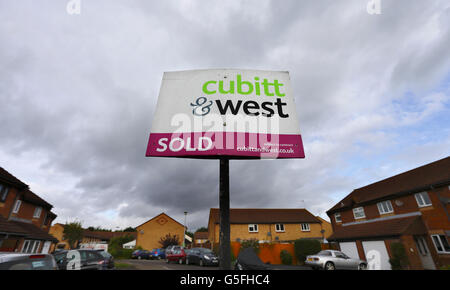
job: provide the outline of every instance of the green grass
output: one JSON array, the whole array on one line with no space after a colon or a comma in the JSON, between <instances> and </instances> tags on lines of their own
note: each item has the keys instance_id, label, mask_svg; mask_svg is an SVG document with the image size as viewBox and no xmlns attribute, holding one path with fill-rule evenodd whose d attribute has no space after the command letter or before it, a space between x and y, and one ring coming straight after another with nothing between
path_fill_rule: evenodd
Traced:
<instances>
[{"instance_id":1,"label":"green grass","mask_svg":"<svg viewBox=\"0 0 450 290\"><path fill-rule=\"evenodd\" d=\"M119 263L116 262L115 265L115 269L130 269L134 268L134 266L130 264L121 262Z\"/></svg>"}]
</instances>

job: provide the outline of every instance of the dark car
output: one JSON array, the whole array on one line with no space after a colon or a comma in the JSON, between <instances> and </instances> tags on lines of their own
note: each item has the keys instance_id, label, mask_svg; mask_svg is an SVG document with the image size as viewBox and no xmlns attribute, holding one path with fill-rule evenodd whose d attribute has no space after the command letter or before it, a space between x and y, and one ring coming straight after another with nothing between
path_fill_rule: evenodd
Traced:
<instances>
[{"instance_id":1,"label":"dark car","mask_svg":"<svg viewBox=\"0 0 450 290\"><path fill-rule=\"evenodd\" d=\"M62 251L58 251L53 254L59 269L62 270L106 270L108 266L103 255L96 250L86 249L76 249L78 250Z\"/></svg>"},{"instance_id":2,"label":"dark car","mask_svg":"<svg viewBox=\"0 0 450 290\"><path fill-rule=\"evenodd\" d=\"M274 268L270 265L264 264L257 255L253 249L254 248L245 248L240 251L240 252L236 261L235 265L235 269L238 270L273 270Z\"/></svg>"},{"instance_id":3,"label":"dark car","mask_svg":"<svg viewBox=\"0 0 450 290\"><path fill-rule=\"evenodd\" d=\"M107 270L108 269L114 269L115 266L114 261L114 257L109 253L103 250L97 250L97 252L101 254L104 258Z\"/></svg>"},{"instance_id":4,"label":"dark car","mask_svg":"<svg viewBox=\"0 0 450 290\"><path fill-rule=\"evenodd\" d=\"M150 251L144 250L135 250L132 254L132 259L149 259L151 258L151 254Z\"/></svg>"},{"instance_id":5,"label":"dark car","mask_svg":"<svg viewBox=\"0 0 450 290\"><path fill-rule=\"evenodd\" d=\"M219 264L219 260L215 254L209 249L203 248L193 248L187 253L186 260L186 264L197 264L201 266L205 266L209 265L214 266L218 266Z\"/></svg>"},{"instance_id":6,"label":"dark car","mask_svg":"<svg viewBox=\"0 0 450 290\"><path fill-rule=\"evenodd\" d=\"M49 254L30 254L26 253L6 252L0 252L0 270L57 270L58 268L57 264L53 256Z\"/></svg>"},{"instance_id":7,"label":"dark car","mask_svg":"<svg viewBox=\"0 0 450 290\"><path fill-rule=\"evenodd\" d=\"M153 249L151 252L151 258L153 259L157 259L159 260L164 259L166 258L165 251L164 249L160 248L158 249Z\"/></svg>"}]
</instances>

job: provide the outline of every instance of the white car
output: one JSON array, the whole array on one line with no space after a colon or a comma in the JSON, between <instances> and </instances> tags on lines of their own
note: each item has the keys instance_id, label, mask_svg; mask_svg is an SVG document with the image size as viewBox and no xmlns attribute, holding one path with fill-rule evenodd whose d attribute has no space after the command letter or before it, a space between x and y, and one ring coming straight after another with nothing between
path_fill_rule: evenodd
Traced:
<instances>
[{"instance_id":1,"label":"white car","mask_svg":"<svg viewBox=\"0 0 450 290\"><path fill-rule=\"evenodd\" d=\"M351 258L342 252L334 250L323 250L315 255L311 255L306 257L305 264L312 267L314 269L322 269L329 270L342 269L367 270L367 262L363 261L363 260Z\"/></svg>"}]
</instances>

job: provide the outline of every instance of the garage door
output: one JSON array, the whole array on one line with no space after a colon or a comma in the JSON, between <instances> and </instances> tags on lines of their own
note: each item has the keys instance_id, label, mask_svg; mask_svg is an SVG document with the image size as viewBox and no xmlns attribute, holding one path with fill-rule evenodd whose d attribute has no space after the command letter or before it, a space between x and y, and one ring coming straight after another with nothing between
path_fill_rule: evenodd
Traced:
<instances>
[{"instance_id":1,"label":"garage door","mask_svg":"<svg viewBox=\"0 0 450 290\"><path fill-rule=\"evenodd\" d=\"M359 255L357 249L356 243L354 242L345 242L343 243L339 243L341 251L351 258L359 259Z\"/></svg>"},{"instance_id":2,"label":"garage door","mask_svg":"<svg viewBox=\"0 0 450 290\"><path fill-rule=\"evenodd\" d=\"M390 270L391 268L389 261L389 257L384 241L367 241L362 243L368 264L368 268L372 270Z\"/></svg>"}]
</instances>

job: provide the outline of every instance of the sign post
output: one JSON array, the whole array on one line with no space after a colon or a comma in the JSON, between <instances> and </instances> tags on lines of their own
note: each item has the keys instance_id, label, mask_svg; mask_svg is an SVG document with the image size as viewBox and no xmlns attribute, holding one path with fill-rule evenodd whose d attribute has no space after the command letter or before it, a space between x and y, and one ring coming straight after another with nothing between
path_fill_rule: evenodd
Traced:
<instances>
[{"instance_id":1,"label":"sign post","mask_svg":"<svg viewBox=\"0 0 450 290\"><path fill-rule=\"evenodd\" d=\"M147 148L146 157L165 157L215 159L220 159L220 179L219 194L220 216L220 264L222 269L231 269L230 220L229 165L230 159L268 159L305 158L293 94L291 90L289 73L276 71L222 69L213 69L211 70L201 70L170 72L164 74Z\"/></svg>"},{"instance_id":2,"label":"sign post","mask_svg":"<svg viewBox=\"0 0 450 290\"><path fill-rule=\"evenodd\" d=\"M231 270L231 264L230 231L230 207L229 184L229 159L226 157L222 157L220 160L220 171L219 200L220 222L220 248L219 253L220 265L221 269L226 270Z\"/></svg>"}]
</instances>

